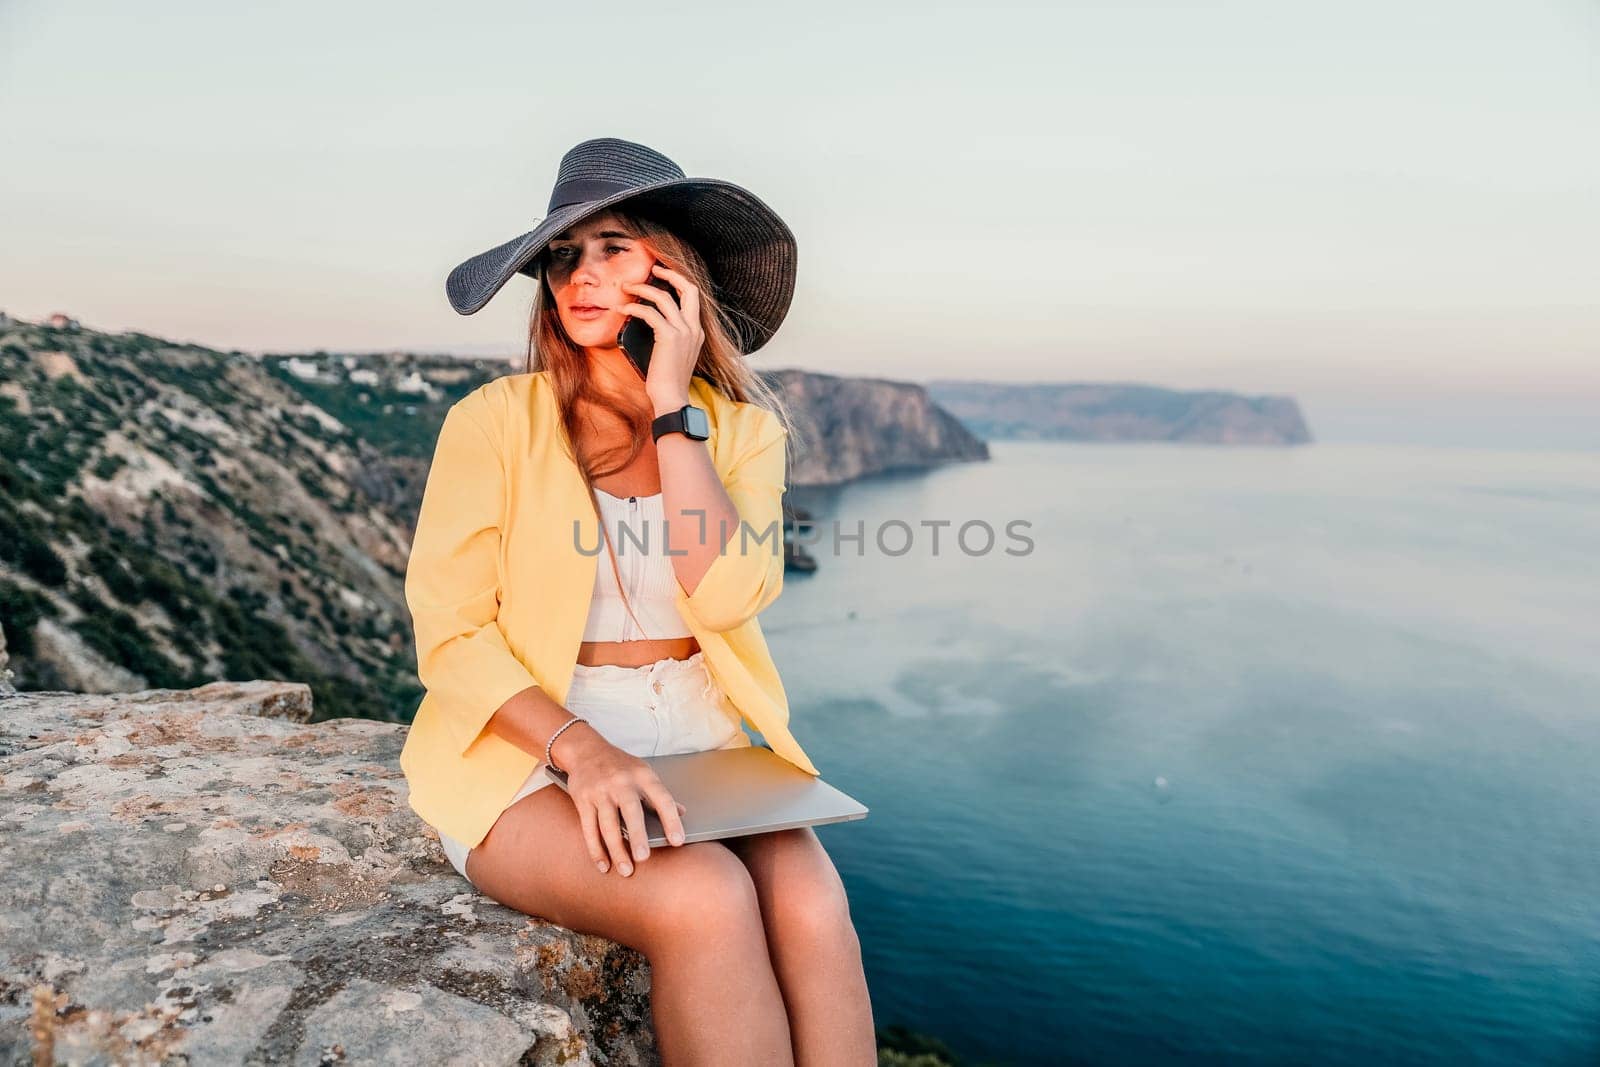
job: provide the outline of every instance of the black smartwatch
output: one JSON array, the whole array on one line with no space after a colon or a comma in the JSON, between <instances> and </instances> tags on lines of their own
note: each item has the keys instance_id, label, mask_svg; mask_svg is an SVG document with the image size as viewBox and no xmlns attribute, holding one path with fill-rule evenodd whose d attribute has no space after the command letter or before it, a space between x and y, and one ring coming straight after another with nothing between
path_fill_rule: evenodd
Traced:
<instances>
[{"instance_id":1,"label":"black smartwatch","mask_svg":"<svg viewBox=\"0 0 1600 1067\"><path fill-rule=\"evenodd\" d=\"M708 418L705 410L692 404L687 404L680 409L663 414L655 418L652 423L652 438L657 441L664 435L672 433L682 433L691 439L704 441L710 437L710 430Z\"/></svg>"}]
</instances>

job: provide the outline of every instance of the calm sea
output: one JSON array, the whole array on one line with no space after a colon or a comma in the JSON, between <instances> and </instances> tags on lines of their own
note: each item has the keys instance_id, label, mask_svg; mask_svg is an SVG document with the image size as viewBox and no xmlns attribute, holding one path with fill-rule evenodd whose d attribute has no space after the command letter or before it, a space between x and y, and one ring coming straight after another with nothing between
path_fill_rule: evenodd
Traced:
<instances>
[{"instance_id":1,"label":"calm sea","mask_svg":"<svg viewBox=\"0 0 1600 1067\"><path fill-rule=\"evenodd\" d=\"M801 495L822 520L818 573L795 576L762 620L790 693L794 732L826 776L871 807L867 820L819 830L845 879L863 943L877 1020L933 1033L976 1063L1600 1063L1600 455L1318 444L1300 449L995 442L992 461ZM832 527L867 536L833 554Z\"/></svg>"}]
</instances>

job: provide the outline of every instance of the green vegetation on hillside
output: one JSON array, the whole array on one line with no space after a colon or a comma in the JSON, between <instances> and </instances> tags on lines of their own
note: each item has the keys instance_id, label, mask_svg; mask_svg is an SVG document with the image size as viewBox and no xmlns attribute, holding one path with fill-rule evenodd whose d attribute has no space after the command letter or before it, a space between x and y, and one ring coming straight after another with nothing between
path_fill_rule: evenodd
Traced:
<instances>
[{"instance_id":1,"label":"green vegetation on hillside","mask_svg":"<svg viewBox=\"0 0 1600 1067\"><path fill-rule=\"evenodd\" d=\"M441 387L445 395L432 400L381 384L360 384L345 379L342 366L332 359L318 358L330 380L308 381L288 372L284 366L286 359L270 356L263 362L279 381L351 429L359 437L385 454L429 459L448 406L499 373L504 373L504 367L487 367L462 364L460 368L474 370L463 381Z\"/></svg>"},{"instance_id":2,"label":"green vegetation on hillside","mask_svg":"<svg viewBox=\"0 0 1600 1067\"><path fill-rule=\"evenodd\" d=\"M239 401L227 370L239 358L141 336L68 331L23 324L8 331L0 350L0 381L25 383L31 410L26 414L13 396L0 395L0 562L15 578L0 577L0 610L10 651L18 662L37 654L36 626L51 617L104 659L142 676L154 687L186 688L217 680L272 679L310 684L317 719L344 716L390 718L409 713L421 699L405 621L352 618L347 606L320 588L333 580L310 539L316 528L299 516L253 507L228 489L216 462L217 442L159 410L150 416L143 406L179 391L225 418ZM78 491L84 475L111 480L127 461L105 449L107 435L115 431L161 454L209 495L209 501L186 496L177 506L160 486L149 490L141 515L103 516ZM280 574L253 576L279 597L229 578L238 562L218 558L218 529L239 529ZM328 622L328 649L306 648L285 623L292 618L312 620L317 609ZM289 425L317 441L335 436L314 416L295 412ZM68 354L78 373L40 374L39 353ZM339 507L351 506L347 494L297 470L303 483ZM354 679L319 666L318 655L371 668ZM345 651L345 639L371 638L358 661ZM280 435L275 442L287 450L304 446ZM294 591L311 591L315 604Z\"/></svg>"}]
</instances>

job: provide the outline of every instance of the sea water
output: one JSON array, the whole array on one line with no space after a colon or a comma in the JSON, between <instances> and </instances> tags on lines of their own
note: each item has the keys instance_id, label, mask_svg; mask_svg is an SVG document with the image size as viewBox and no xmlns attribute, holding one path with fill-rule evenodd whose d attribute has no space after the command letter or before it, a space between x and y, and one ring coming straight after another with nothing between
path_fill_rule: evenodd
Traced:
<instances>
[{"instance_id":1,"label":"sea water","mask_svg":"<svg viewBox=\"0 0 1600 1067\"><path fill-rule=\"evenodd\" d=\"M1320 444L1296 448L991 442L992 460L795 494L818 518L817 573L788 575L783 597L761 617L791 699L793 731L826 777L870 806L867 820L818 830L848 887L879 1024L901 1023L941 1038L967 1058L1003 1063L1600 1063L1600 455Z\"/></svg>"}]
</instances>

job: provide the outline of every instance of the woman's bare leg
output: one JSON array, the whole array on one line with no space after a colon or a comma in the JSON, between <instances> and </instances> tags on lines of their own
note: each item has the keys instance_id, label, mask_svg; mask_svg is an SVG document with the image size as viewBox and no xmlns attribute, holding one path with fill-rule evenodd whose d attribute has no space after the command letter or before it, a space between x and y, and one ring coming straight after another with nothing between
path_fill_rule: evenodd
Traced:
<instances>
[{"instance_id":1,"label":"woman's bare leg","mask_svg":"<svg viewBox=\"0 0 1600 1067\"><path fill-rule=\"evenodd\" d=\"M873 1067L877 1061L875 1030L859 944L842 881L813 829L804 827L727 839L727 846L744 862L754 882L766 928L770 953L788 1013L796 1064L848 1067Z\"/></svg>"},{"instance_id":2,"label":"woman's bare leg","mask_svg":"<svg viewBox=\"0 0 1600 1067\"><path fill-rule=\"evenodd\" d=\"M509 807L468 859L468 875L481 892L504 905L580 932L603 936L644 953L651 966L653 1015L657 1048L664 1064L790 1064L792 1047L787 1016L768 950L759 901L747 868L718 840L652 848L629 876L599 872L588 855L578 814L566 792L547 786Z\"/></svg>"}]
</instances>

